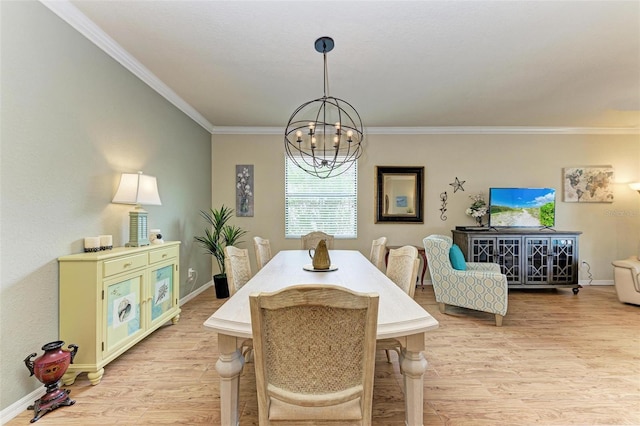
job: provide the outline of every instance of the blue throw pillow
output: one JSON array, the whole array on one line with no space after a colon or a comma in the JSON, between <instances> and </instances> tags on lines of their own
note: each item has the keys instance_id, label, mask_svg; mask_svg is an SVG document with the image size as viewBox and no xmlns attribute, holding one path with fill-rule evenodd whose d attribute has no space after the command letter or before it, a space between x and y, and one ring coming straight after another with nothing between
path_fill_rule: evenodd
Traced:
<instances>
[{"instance_id":1,"label":"blue throw pillow","mask_svg":"<svg viewBox=\"0 0 640 426\"><path fill-rule=\"evenodd\" d=\"M466 264L465 258L461 250L458 245L455 244L454 243L450 249L449 256L453 268L457 270L463 270L463 271L467 269Z\"/></svg>"}]
</instances>

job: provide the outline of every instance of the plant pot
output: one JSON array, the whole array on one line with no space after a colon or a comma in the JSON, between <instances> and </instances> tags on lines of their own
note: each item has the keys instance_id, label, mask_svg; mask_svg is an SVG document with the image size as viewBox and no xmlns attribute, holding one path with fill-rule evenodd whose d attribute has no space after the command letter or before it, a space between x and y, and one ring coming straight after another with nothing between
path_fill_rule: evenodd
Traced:
<instances>
[{"instance_id":1,"label":"plant pot","mask_svg":"<svg viewBox=\"0 0 640 426\"><path fill-rule=\"evenodd\" d=\"M227 279L226 275L219 274L213 276L214 285L217 299L229 298L229 292Z\"/></svg>"}]
</instances>

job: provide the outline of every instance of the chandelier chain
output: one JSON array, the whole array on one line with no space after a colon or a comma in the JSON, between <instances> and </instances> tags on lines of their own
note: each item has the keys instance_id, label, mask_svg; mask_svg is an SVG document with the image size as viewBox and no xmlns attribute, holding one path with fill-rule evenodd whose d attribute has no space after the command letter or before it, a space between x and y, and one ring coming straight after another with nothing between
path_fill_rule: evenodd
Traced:
<instances>
[{"instance_id":1,"label":"chandelier chain","mask_svg":"<svg viewBox=\"0 0 640 426\"><path fill-rule=\"evenodd\" d=\"M324 97L327 97L329 93L329 85L328 72L327 53L323 51L324 63L324 85L323 89L324 93Z\"/></svg>"}]
</instances>

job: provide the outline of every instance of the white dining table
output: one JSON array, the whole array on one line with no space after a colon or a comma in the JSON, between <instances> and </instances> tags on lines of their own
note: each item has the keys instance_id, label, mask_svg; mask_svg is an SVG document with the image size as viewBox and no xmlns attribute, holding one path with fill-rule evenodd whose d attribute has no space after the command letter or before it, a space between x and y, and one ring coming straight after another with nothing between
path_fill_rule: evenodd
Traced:
<instances>
[{"instance_id":1,"label":"white dining table","mask_svg":"<svg viewBox=\"0 0 640 426\"><path fill-rule=\"evenodd\" d=\"M271 292L294 285L305 284L334 284L359 292L379 294L377 339L397 338L403 346L402 366L405 400L406 426L423 426L423 378L427 365L423 352L425 348L425 332L438 328L438 322L423 308L397 286L357 250L330 250L331 266L337 270L329 272L308 271L311 260L306 250L285 250L278 253L239 290L205 321L204 326L218 334L219 358L215 366L220 378L221 425L226 426L239 426L239 387L244 361L241 351L242 342L252 337L249 301L249 295L258 292Z\"/></svg>"}]
</instances>

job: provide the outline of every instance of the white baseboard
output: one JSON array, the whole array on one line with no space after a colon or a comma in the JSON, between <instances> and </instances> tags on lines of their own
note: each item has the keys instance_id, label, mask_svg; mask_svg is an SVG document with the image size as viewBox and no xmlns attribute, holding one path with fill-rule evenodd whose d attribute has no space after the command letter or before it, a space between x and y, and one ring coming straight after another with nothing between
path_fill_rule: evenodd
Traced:
<instances>
[{"instance_id":1,"label":"white baseboard","mask_svg":"<svg viewBox=\"0 0 640 426\"><path fill-rule=\"evenodd\" d=\"M3 425L11 420L26 410L27 410L27 407L31 405L45 394L45 390L43 387L39 387L39 388L30 393L1 411L0 412L0 424Z\"/></svg>"},{"instance_id":2,"label":"white baseboard","mask_svg":"<svg viewBox=\"0 0 640 426\"><path fill-rule=\"evenodd\" d=\"M180 300L179 305L182 306L183 304L188 302L196 297L207 289L213 286L213 281L209 281L209 282L200 287L186 296Z\"/></svg>"},{"instance_id":3,"label":"white baseboard","mask_svg":"<svg viewBox=\"0 0 640 426\"><path fill-rule=\"evenodd\" d=\"M583 286L612 286L614 285L614 281L612 280L579 280L579 284Z\"/></svg>"}]
</instances>

